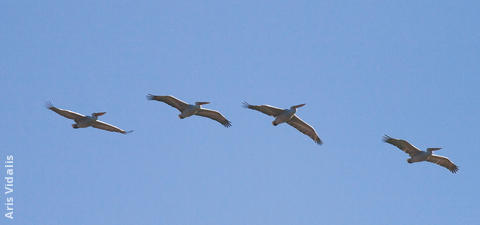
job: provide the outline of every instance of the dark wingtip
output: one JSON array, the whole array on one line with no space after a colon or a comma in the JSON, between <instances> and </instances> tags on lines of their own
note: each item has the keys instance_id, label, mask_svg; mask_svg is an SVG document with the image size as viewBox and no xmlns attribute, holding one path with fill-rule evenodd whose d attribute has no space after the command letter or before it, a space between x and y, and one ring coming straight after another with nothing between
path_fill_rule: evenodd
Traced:
<instances>
[{"instance_id":1,"label":"dark wingtip","mask_svg":"<svg viewBox=\"0 0 480 225\"><path fill-rule=\"evenodd\" d=\"M154 95L150 94L149 94L146 96L147 100L154 100Z\"/></svg>"},{"instance_id":2,"label":"dark wingtip","mask_svg":"<svg viewBox=\"0 0 480 225\"><path fill-rule=\"evenodd\" d=\"M322 139L317 139L319 140L315 140L315 143L319 144L317 145L321 145L324 143L320 140Z\"/></svg>"},{"instance_id":3,"label":"dark wingtip","mask_svg":"<svg viewBox=\"0 0 480 225\"><path fill-rule=\"evenodd\" d=\"M227 126L227 128L232 126L231 121L227 121L229 120L225 121L226 122L222 123L226 128Z\"/></svg>"},{"instance_id":4,"label":"dark wingtip","mask_svg":"<svg viewBox=\"0 0 480 225\"><path fill-rule=\"evenodd\" d=\"M47 109L51 109L53 107L53 103L52 105L51 101L47 101L46 103L45 101L45 106Z\"/></svg>"},{"instance_id":5,"label":"dark wingtip","mask_svg":"<svg viewBox=\"0 0 480 225\"><path fill-rule=\"evenodd\" d=\"M385 142L387 142L390 138L391 140L391 137L385 134L386 135L384 135L382 140Z\"/></svg>"},{"instance_id":6,"label":"dark wingtip","mask_svg":"<svg viewBox=\"0 0 480 225\"><path fill-rule=\"evenodd\" d=\"M249 108L251 105L245 101L242 102L242 107L247 108Z\"/></svg>"},{"instance_id":7,"label":"dark wingtip","mask_svg":"<svg viewBox=\"0 0 480 225\"><path fill-rule=\"evenodd\" d=\"M456 174L457 173L459 169L458 166L453 167L455 168L449 169L452 173Z\"/></svg>"},{"instance_id":8,"label":"dark wingtip","mask_svg":"<svg viewBox=\"0 0 480 225\"><path fill-rule=\"evenodd\" d=\"M126 134L124 135L134 132L134 130L131 130L127 131L121 134Z\"/></svg>"}]
</instances>

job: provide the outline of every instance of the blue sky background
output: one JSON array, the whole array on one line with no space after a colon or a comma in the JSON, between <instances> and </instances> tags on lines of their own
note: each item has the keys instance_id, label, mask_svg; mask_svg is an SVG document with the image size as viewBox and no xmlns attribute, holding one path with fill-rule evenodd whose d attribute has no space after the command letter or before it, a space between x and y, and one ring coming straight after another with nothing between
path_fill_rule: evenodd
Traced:
<instances>
[{"instance_id":1,"label":"blue sky background","mask_svg":"<svg viewBox=\"0 0 480 225\"><path fill-rule=\"evenodd\" d=\"M209 225L238 224L259 225L370 224L480 224L479 167L480 57L479 3L475 1L211 1L1 1L0 6L0 88L2 120L0 150L3 163L7 154L15 154L14 222L1 218L1 224L44 224L48 225L121 224ZM243 100L253 104L268 104L286 108L296 104L307 103L297 112L300 117L315 127L324 144L320 146L288 125L271 126L273 118L240 107ZM200 116L179 120L177 111L165 104L145 100L147 93L176 96L188 102L212 101L208 107L221 111L234 125L229 129ZM419 148L444 147L438 154L447 156L461 168L455 176L444 168L428 163L408 164L406 154L380 140L384 134L408 140ZM44 108L45 101L84 114L107 111L102 120L135 132L126 136L90 128L73 130L70 121Z\"/></svg>"}]
</instances>

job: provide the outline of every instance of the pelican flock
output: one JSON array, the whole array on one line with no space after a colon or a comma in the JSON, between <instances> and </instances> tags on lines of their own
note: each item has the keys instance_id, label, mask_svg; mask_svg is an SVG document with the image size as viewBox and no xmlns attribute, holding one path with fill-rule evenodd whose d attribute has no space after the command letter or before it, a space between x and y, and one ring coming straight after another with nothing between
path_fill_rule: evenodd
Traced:
<instances>
[{"instance_id":1,"label":"pelican flock","mask_svg":"<svg viewBox=\"0 0 480 225\"><path fill-rule=\"evenodd\" d=\"M75 121L75 123L71 125L74 129L90 127L90 126L96 128L112 132L116 132L124 134L128 133L133 132L133 130L129 131L122 130L122 129L99 120L98 121L98 117L107 113L105 112L92 113L91 116L87 116L68 110L58 108L54 107L51 103L47 103L46 107L51 110L62 116Z\"/></svg>"},{"instance_id":2,"label":"pelican flock","mask_svg":"<svg viewBox=\"0 0 480 225\"><path fill-rule=\"evenodd\" d=\"M317 134L314 128L299 118L296 114L298 108L305 106L305 104L301 104L292 106L288 109L283 109L268 105L251 105L243 101L243 107L261 112L267 115L275 118L271 123L276 126L282 123L286 123L295 128L299 131L308 136L316 143L320 145L323 143ZM172 96L163 96L148 94L147 99L163 102L175 108L180 111L179 118L182 119L195 115L209 118L218 122L227 128L232 125L230 121L225 118L220 112L214 110L202 108L202 106L211 102L196 102L193 104L189 104ZM422 151L405 140L392 138L385 134L383 141L395 146L409 155L408 163L413 163L425 161L434 163L443 167L447 168L450 172L455 173L459 170L457 165L456 165L446 157L431 153L442 148L427 148L426 151ZM91 116L86 116L79 113L64 109L57 108L48 102L46 107L58 114L75 122L72 126L74 129L81 128L92 127L112 132L116 132L124 134L132 132L134 130L126 131L117 127L99 120L98 117L103 115L107 112L100 112L92 113Z\"/></svg>"},{"instance_id":3,"label":"pelican flock","mask_svg":"<svg viewBox=\"0 0 480 225\"><path fill-rule=\"evenodd\" d=\"M426 161L431 162L446 168L452 172L452 173L456 173L458 171L458 167L446 157L441 156L432 154L433 150L434 151L440 150L442 148L427 148L426 151L422 151L413 145L408 142L404 140L399 139L395 139L385 135L383 140L387 143L391 144L395 146L409 155L411 157L407 161L408 163L412 163Z\"/></svg>"},{"instance_id":4,"label":"pelican flock","mask_svg":"<svg viewBox=\"0 0 480 225\"><path fill-rule=\"evenodd\" d=\"M288 109L283 109L268 105L251 105L244 101L243 106L246 108L258 111L270 116L275 117L275 120L271 122L275 126L282 123L286 123L290 125L311 138L314 142L320 145L323 144L313 127L308 124L295 115L297 109L306 105L302 104L292 106Z\"/></svg>"},{"instance_id":5,"label":"pelican flock","mask_svg":"<svg viewBox=\"0 0 480 225\"><path fill-rule=\"evenodd\" d=\"M153 100L163 102L175 108L180 111L179 118L182 119L195 115L209 118L214 120L226 127L231 127L231 122L225 118L222 114L217 111L203 108L200 106L211 103L209 102L195 102L195 104L188 104L183 101L178 99L173 96L158 96L149 94L146 99Z\"/></svg>"}]
</instances>

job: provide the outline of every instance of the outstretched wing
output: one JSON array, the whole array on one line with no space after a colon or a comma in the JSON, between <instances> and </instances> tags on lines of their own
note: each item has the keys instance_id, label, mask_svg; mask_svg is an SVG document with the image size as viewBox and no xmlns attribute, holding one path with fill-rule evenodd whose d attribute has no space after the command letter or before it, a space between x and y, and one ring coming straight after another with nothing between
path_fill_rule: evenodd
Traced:
<instances>
[{"instance_id":1,"label":"outstretched wing","mask_svg":"<svg viewBox=\"0 0 480 225\"><path fill-rule=\"evenodd\" d=\"M308 136L312 139L318 144L321 145L322 143L321 139L318 136L316 132L313 127L306 123L298 117L295 114L291 119L291 120L287 122L287 123L295 128L304 134Z\"/></svg>"},{"instance_id":2,"label":"outstretched wing","mask_svg":"<svg viewBox=\"0 0 480 225\"><path fill-rule=\"evenodd\" d=\"M69 110L61 109L54 107L49 101L46 105L47 108L55 112L60 115L69 119L75 120L80 119L86 116L83 115Z\"/></svg>"},{"instance_id":3,"label":"outstretched wing","mask_svg":"<svg viewBox=\"0 0 480 225\"><path fill-rule=\"evenodd\" d=\"M195 114L197 115L209 118L217 121L226 127L230 127L231 126L231 122L225 118L222 114L217 111L206 109L201 109Z\"/></svg>"},{"instance_id":4,"label":"outstretched wing","mask_svg":"<svg viewBox=\"0 0 480 225\"><path fill-rule=\"evenodd\" d=\"M243 102L243 106L250 109L259 111L267 115L275 117L281 114L284 110L273 106L267 105L251 105L246 102Z\"/></svg>"},{"instance_id":5,"label":"outstretched wing","mask_svg":"<svg viewBox=\"0 0 480 225\"><path fill-rule=\"evenodd\" d=\"M160 101L165 103L177 109L181 112L185 110L188 106L188 104L178 99L173 96L158 96L149 94L148 96L147 94L147 99L152 100Z\"/></svg>"},{"instance_id":6,"label":"outstretched wing","mask_svg":"<svg viewBox=\"0 0 480 225\"><path fill-rule=\"evenodd\" d=\"M115 126L109 124L102 121L96 120L97 121L93 122L92 127L93 127L104 130L114 132L118 132L123 134L127 134L128 133L133 132L133 130L129 131L126 131L119 128Z\"/></svg>"},{"instance_id":7,"label":"outstretched wing","mask_svg":"<svg viewBox=\"0 0 480 225\"><path fill-rule=\"evenodd\" d=\"M391 144L397 147L411 156L412 156L421 151L416 147L412 145L408 142L404 140L399 139L395 139L385 135L383 139L384 142Z\"/></svg>"},{"instance_id":8,"label":"outstretched wing","mask_svg":"<svg viewBox=\"0 0 480 225\"><path fill-rule=\"evenodd\" d=\"M452 172L452 173L456 173L458 171L458 167L446 157L441 156L437 155L432 155L427 158L427 161L431 162L446 168Z\"/></svg>"}]
</instances>

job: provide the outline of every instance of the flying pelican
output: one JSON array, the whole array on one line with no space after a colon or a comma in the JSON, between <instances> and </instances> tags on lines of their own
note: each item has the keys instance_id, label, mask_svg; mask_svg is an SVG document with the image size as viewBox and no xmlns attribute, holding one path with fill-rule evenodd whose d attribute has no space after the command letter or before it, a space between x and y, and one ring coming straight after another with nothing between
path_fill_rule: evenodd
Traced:
<instances>
[{"instance_id":1,"label":"flying pelican","mask_svg":"<svg viewBox=\"0 0 480 225\"><path fill-rule=\"evenodd\" d=\"M452 173L456 173L458 171L458 167L453 163L446 157L441 156L432 154L432 151L440 150L442 148L427 148L426 151L422 151L408 142L404 140L399 139L395 139L385 135L383 139L385 142L393 145L410 155L410 158L406 161L409 163L413 163L417 162L426 161L434 163L446 168L452 172Z\"/></svg>"},{"instance_id":2,"label":"flying pelican","mask_svg":"<svg viewBox=\"0 0 480 225\"><path fill-rule=\"evenodd\" d=\"M173 96L158 96L149 94L146 99L153 100L163 102L179 110L180 111L179 118L182 119L195 115L206 117L217 121L226 127L231 127L231 122L225 118L222 114L217 111L202 108L201 105L209 104L211 102L195 102L194 106L193 104L188 104L178 99Z\"/></svg>"},{"instance_id":3,"label":"flying pelican","mask_svg":"<svg viewBox=\"0 0 480 225\"><path fill-rule=\"evenodd\" d=\"M75 121L75 124L71 124L74 129L81 128L83 128L91 126L95 128L113 132L118 132L123 134L127 134L128 133L133 132L133 130L129 131L126 131L119 128L115 126L109 124L102 121L98 120L98 117L103 115L107 113L105 112L92 113L91 116L86 116L69 110L61 109L54 107L51 103L47 103L46 107L51 110L62 116Z\"/></svg>"},{"instance_id":4,"label":"flying pelican","mask_svg":"<svg viewBox=\"0 0 480 225\"><path fill-rule=\"evenodd\" d=\"M246 102L243 102L243 106L250 109L259 111L267 115L275 117L275 120L271 122L275 126L279 125L278 124L286 122L287 123L306 135L310 137L315 142L320 145L323 143L316 133L313 127L306 123L297 116L295 115L297 108L304 106L306 104L303 104L292 106L288 109L281 109L273 106L267 105L251 105Z\"/></svg>"}]
</instances>

